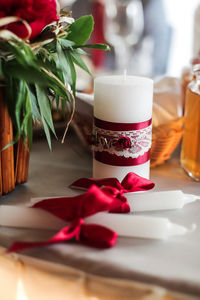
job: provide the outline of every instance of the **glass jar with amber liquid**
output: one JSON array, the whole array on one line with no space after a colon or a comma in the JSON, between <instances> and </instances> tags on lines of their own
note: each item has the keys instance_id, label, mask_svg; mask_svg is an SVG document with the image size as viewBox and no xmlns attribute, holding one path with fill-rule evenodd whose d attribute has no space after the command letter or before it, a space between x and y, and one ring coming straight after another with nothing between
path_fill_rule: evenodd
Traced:
<instances>
[{"instance_id":1,"label":"glass jar with amber liquid","mask_svg":"<svg viewBox=\"0 0 200 300\"><path fill-rule=\"evenodd\" d=\"M183 168L188 174L192 178L197 181L200 181L200 64L193 66L194 78L192 82L187 86L185 102L185 118L183 134L183 138L181 152L181 164Z\"/></svg>"}]
</instances>

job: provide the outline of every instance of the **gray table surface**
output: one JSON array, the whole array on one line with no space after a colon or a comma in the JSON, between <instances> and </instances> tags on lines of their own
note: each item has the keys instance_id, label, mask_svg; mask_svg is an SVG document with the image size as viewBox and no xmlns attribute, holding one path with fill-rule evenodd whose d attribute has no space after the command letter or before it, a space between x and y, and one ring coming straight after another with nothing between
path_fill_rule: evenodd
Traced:
<instances>
[{"instance_id":1,"label":"gray table surface","mask_svg":"<svg viewBox=\"0 0 200 300\"><path fill-rule=\"evenodd\" d=\"M64 265L65 264L96 275L128 279L157 285L180 292L200 296L200 201L197 201L180 210L166 211L162 212L146 213L148 215L168 217L172 221L185 226L190 227L194 222L197 226L196 231L180 237L173 237L166 241L160 241L134 238L119 238L115 247L108 250L99 250L75 244L71 242L47 247L34 249L23 252L27 255L54 262ZM53 142L53 152L49 151L46 142L42 140L34 143L32 151L30 165L29 180L26 184L18 186L14 192L1 198L1 204L15 205L28 202L31 197L74 195L74 191L68 189L68 185L80 177L91 177L92 171L92 159L90 154L84 149L75 135L71 132L64 145L57 142ZM156 190L167 190L180 189L185 192L200 195L200 184L191 180L180 167L179 160L175 157L164 164L151 170L151 178L156 184ZM21 239L28 240L46 238L52 234L52 232L34 230L16 229L6 228L0 227L0 245L8 247L12 241Z\"/></svg>"}]
</instances>

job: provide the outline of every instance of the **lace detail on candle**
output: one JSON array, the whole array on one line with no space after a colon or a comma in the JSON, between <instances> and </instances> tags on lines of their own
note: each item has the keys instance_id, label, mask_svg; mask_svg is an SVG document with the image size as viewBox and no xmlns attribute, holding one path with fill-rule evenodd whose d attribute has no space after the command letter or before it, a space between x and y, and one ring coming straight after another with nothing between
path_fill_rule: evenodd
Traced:
<instances>
[{"instance_id":1,"label":"lace detail on candle","mask_svg":"<svg viewBox=\"0 0 200 300\"><path fill-rule=\"evenodd\" d=\"M126 158L137 158L143 155L150 150L151 146L152 125L151 125L143 129L128 131L114 131L102 129L94 126L94 144L93 149L94 151L105 152L119 156L122 156Z\"/></svg>"}]
</instances>

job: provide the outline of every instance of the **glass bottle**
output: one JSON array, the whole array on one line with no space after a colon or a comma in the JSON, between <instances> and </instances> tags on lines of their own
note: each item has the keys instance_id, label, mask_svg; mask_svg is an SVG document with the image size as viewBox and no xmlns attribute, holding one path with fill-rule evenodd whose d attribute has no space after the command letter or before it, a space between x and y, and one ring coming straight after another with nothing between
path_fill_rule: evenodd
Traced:
<instances>
[{"instance_id":1,"label":"glass bottle","mask_svg":"<svg viewBox=\"0 0 200 300\"><path fill-rule=\"evenodd\" d=\"M200 64L193 66L194 75L194 79L188 86L186 91L185 106L185 121L184 125L183 138L181 152L181 164L183 168L188 174L192 178L197 181L200 181Z\"/></svg>"}]
</instances>

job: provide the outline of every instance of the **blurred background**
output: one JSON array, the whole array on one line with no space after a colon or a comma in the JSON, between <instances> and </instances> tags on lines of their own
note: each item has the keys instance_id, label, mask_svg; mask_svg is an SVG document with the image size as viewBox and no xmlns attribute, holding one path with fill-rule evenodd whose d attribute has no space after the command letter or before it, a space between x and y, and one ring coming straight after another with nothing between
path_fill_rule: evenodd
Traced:
<instances>
[{"instance_id":1,"label":"blurred background","mask_svg":"<svg viewBox=\"0 0 200 300\"><path fill-rule=\"evenodd\" d=\"M137 75L151 77L154 81L154 89L152 121L153 128L152 133L151 166L159 165L169 158L179 144L183 132L185 97L188 85L194 78L192 70L193 66L200 63L200 0L104 0L60 0L62 8L68 11L72 11L72 15L75 19L87 14L92 14L95 22L94 29L90 43L107 43L112 50L106 52L93 49L89 56L84 56L87 65L91 70L93 75L123 74L126 69L127 75ZM88 94L93 94L93 78L78 68L76 89L84 94L77 93L76 102L76 112L72 122L72 125L83 144L90 150L88 138L92 133L93 115L93 96Z\"/></svg>"},{"instance_id":2,"label":"blurred background","mask_svg":"<svg viewBox=\"0 0 200 300\"><path fill-rule=\"evenodd\" d=\"M185 67L190 66L192 58L197 57L200 47L200 5L199 0L193 0L191 1L185 0L90 0L60 0L61 7L67 10L71 10L74 18L90 13L94 16L95 22L95 27L91 42L104 42L110 45L111 52L95 51L91 52L91 59L95 72L99 73L104 72L110 72L121 73L126 69L128 74L132 74L148 76L155 78L165 75L175 77L180 77Z\"/></svg>"}]
</instances>

